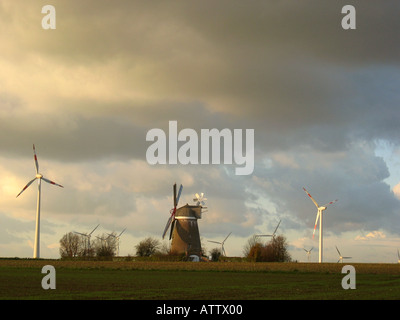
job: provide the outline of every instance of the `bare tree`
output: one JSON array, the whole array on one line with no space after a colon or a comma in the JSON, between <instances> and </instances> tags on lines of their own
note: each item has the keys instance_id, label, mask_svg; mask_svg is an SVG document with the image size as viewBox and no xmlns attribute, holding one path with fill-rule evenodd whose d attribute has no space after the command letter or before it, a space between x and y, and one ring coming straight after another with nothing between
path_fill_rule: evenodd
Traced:
<instances>
[{"instance_id":1,"label":"bare tree","mask_svg":"<svg viewBox=\"0 0 400 320\"><path fill-rule=\"evenodd\" d=\"M114 256L115 256L117 249L117 242L114 231L111 235L107 234L103 234L100 236L96 236L97 239L94 241L93 245L93 249L97 257L102 258L110 258Z\"/></svg>"},{"instance_id":2,"label":"bare tree","mask_svg":"<svg viewBox=\"0 0 400 320\"><path fill-rule=\"evenodd\" d=\"M140 242L139 244L135 246L136 250L136 255L139 256L150 256L155 254L158 250L160 246L160 241L151 237L148 237Z\"/></svg>"},{"instance_id":3,"label":"bare tree","mask_svg":"<svg viewBox=\"0 0 400 320\"><path fill-rule=\"evenodd\" d=\"M270 242L266 245L267 249L269 246L270 258L269 256L269 261L280 262L287 262L291 261L291 257L287 249L288 245L286 239L283 235L278 235L280 236L274 237L272 238Z\"/></svg>"},{"instance_id":4,"label":"bare tree","mask_svg":"<svg viewBox=\"0 0 400 320\"><path fill-rule=\"evenodd\" d=\"M253 236L249 238L243 249L243 253L245 257L248 257L252 248L257 244L260 244L261 246L261 243L258 237L254 235Z\"/></svg>"},{"instance_id":5,"label":"bare tree","mask_svg":"<svg viewBox=\"0 0 400 320\"><path fill-rule=\"evenodd\" d=\"M59 248L61 258L67 258L67 257L71 258L79 256L81 251L81 245L82 241L80 236L71 232L70 232L66 234L65 234L60 241L60 250Z\"/></svg>"},{"instance_id":6,"label":"bare tree","mask_svg":"<svg viewBox=\"0 0 400 320\"><path fill-rule=\"evenodd\" d=\"M222 254L221 249L219 248L214 248L210 251L211 261L217 262L219 259Z\"/></svg>"},{"instance_id":7,"label":"bare tree","mask_svg":"<svg viewBox=\"0 0 400 320\"><path fill-rule=\"evenodd\" d=\"M291 257L287 249L287 244L286 239L283 235L276 236L278 237L273 237L268 243L264 244L257 242L251 247L246 257L253 259L256 261L271 262L287 262L291 261ZM248 244L250 246L250 240Z\"/></svg>"}]
</instances>

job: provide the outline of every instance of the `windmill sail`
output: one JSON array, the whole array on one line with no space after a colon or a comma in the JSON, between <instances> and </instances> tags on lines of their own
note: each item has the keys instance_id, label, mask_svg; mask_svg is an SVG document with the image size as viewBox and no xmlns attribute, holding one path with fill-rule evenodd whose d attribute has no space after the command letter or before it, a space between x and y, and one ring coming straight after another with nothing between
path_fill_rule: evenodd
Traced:
<instances>
[{"instance_id":1,"label":"windmill sail","mask_svg":"<svg viewBox=\"0 0 400 320\"><path fill-rule=\"evenodd\" d=\"M168 220L162 235L163 240L164 239L167 232L171 225L170 237L169 239L173 238L172 237L173 230L175 226L175 216L180 197L182 192L183 187L181 184L178 193L178 195L176 191L176 182L173 186L173 207L170 211L170 215L171 214Z\"/></svg>"}]
</instances>

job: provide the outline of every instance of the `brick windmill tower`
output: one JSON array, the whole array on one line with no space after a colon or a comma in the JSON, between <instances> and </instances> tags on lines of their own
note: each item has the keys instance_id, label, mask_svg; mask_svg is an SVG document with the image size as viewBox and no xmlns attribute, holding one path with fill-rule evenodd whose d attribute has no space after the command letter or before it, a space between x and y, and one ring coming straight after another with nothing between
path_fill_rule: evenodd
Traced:
<instances>
[{"instance_id":1,"label":"brick windmill tower","mask_svg":"<svg viewBox=\"0 0 400 320\"><path fill-rule=\"evenodd\" d=\"M197 220L201 219L202 209L205 209L203 194L200 197L197 193L195 198L196 204L192 205L187 204L177 209L177 205L183 188L181 184L178 194L176 192L176 184L173 185L173 207L170 211L171 214L168 220L162 236L164 238L170 226L171 226L170 235L169 239L172 239L171 246L171 251L180 254L194 255L201 256L201 244L199 230Z\"/></svg>"}]
</instances>

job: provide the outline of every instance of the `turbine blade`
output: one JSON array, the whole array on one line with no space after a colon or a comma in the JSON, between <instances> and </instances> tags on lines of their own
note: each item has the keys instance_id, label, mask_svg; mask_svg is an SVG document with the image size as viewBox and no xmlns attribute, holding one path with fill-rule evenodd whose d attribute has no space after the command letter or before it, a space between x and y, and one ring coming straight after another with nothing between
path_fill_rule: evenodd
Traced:
<instances>
[{"instance_id":1,"label":"turbine blade","mask_svg":"<svg viewBox=\"0 0 400 320\"><path fill-rule=\"evenodd\" d=\"M221 242L214 241L208 240L206 241L218 244L221 244Z\"/></svg>"},{"instance_id":2,"label":"turbine blade","mask_svg":"<svg viewBox=\"0 0 400 320\"><path fill-rule=\"evenodd\" d=\"M335 246L337 251L339 255L340 257L341 255L341 254L338 248L336 247L338 246Z\"/></svg>"},{"instance_id":3,"label":"turbine blade","mask_svg":"<svg viewBox=\"0 0 400 320\"><path fill-rule=\"evenodd\" d=\"M313 239L314 239L316 228L317 226L320 213L319 209L316 217L316 219L315 224L313 232Z\"/></svg>"},{"instance_id":4,"label":"turbine blade","mask_svg":"<svg viewBox=\"0 0 400 320\"><path fill-rule=\"evenodd\" d=\"M99 224L88 234L90 235L98 228L100 224Z\"/></svg>"},{"instance_id":5,"label":"turbine blade","mask_svg":"<svg viewBox=\"0 0 400 320\"><path fill-rule=\"evenodd\" d=\"M118 235L119 238L126 229L125 227L122 232Z\"/></svg>"},{"instance_id":6,"label":"turbine blade","mask_svg":"<svg viewBox=\"0 0 400 320\"><path fill-rule=\"evenodd\" d=\"M37 179L36 176L35 178L28 182L28 183L20 192L16 197L17 197L29 187L33 182L34 181Z\"/></svg>"},{"instance_id":7,"label":"turbine blade","mask_svg":"<svg viewBox=\"0 0 400 320\"><path fill-rule=\"evenodd\" d=\"M225 239L224 239L222 243L224 243L225 242L232 232L231 231Z\"/></svg>"},{"instance_id":8,"label":"turbine blade","mask_svg":"<svg viewBox=\"0 0 400 320\"><path fill-rule=\"evenodd\" d=\"M58 186L64 188L63 186L54 182L43 177L40 179L42 179L48 183Z\"/></svg>"},{"instance_id":9,"label":"turbine blade","mask_svg":"<svg viewBox=\"0 0 400 320\"><path fill-rule=\"evenodd\" d=\"M281 220L280 220L274 232L273 233L274 236L281 222Z\"/></svg>"},{"instance_id":10,"label":"turbine blade","mask_svg":"<svg viewBox=\"0 0 400 320\"><path fill-rule=\"evenodd\" d=\"M307 190L303 187L303 189L313 202L316 206L318 208L319 208L318 204L313 198Z\"/></svg>"},{"instance_id":11,"label":"turbine blade","mask_svg":"<svg viewBox=\"0 0 400 320\"><path fill-rule=\"evenodd\" d=\"M34 158L35 164L36 174L40 173L39 172L39 168L36 152L34 143L33 145Z\"/></svg>"},{"instance_id":12,"label":"turbine blade","mask_svg":"<svg viewBox=\"0 0 400 320\"><path fill-rule=\"evenodd\" d=\"M335 200L330 202L324 205L324 207L328 207L327 206L332 204L338 201L338 199Z\"/></svg>"}]
</instances>

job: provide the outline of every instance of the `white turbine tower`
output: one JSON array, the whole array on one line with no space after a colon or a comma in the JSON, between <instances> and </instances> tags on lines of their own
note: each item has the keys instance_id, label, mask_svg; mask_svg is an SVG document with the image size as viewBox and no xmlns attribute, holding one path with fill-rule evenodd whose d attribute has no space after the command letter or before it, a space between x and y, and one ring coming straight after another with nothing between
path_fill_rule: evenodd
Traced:
<instances>
[{"instance_id":1,"label":"white turbine tower","mask_svg":"<svg viewBox=\"0 0 400 320\"><path fill-rule=\"evenodd\" d=\"M332 201L322 206L319 206L318 204L312 197L307 190L303 187L303 189L313 202L317 208L318 209L313 233L313 239L314 237L316 228L318 223L318 219L320 219L319 230L319 263L323 263L323 213L327 208L328 205L332 204L339 200Z\"/></svg>"},{"instance_id":2,"label":"white turbine tower","mask_svg":"<svg viewBox=\"0 0 400 320\"><path fill-rule=\"evenodd\" d=\"M36 219L35 238L33 258L40 258L40 215L41 193L41 180L44 180L46 182L63 188L63 186L56 183L43 177L43 175L39 173L39 167L35 149L35 145L33 145L34 158L35 164L36 174L35 178L28 182L28 183L21 191L16 197L17 197L24 191L36 180L38 180L38 185L37 208Z\"/></svg>"}]
</instances>

